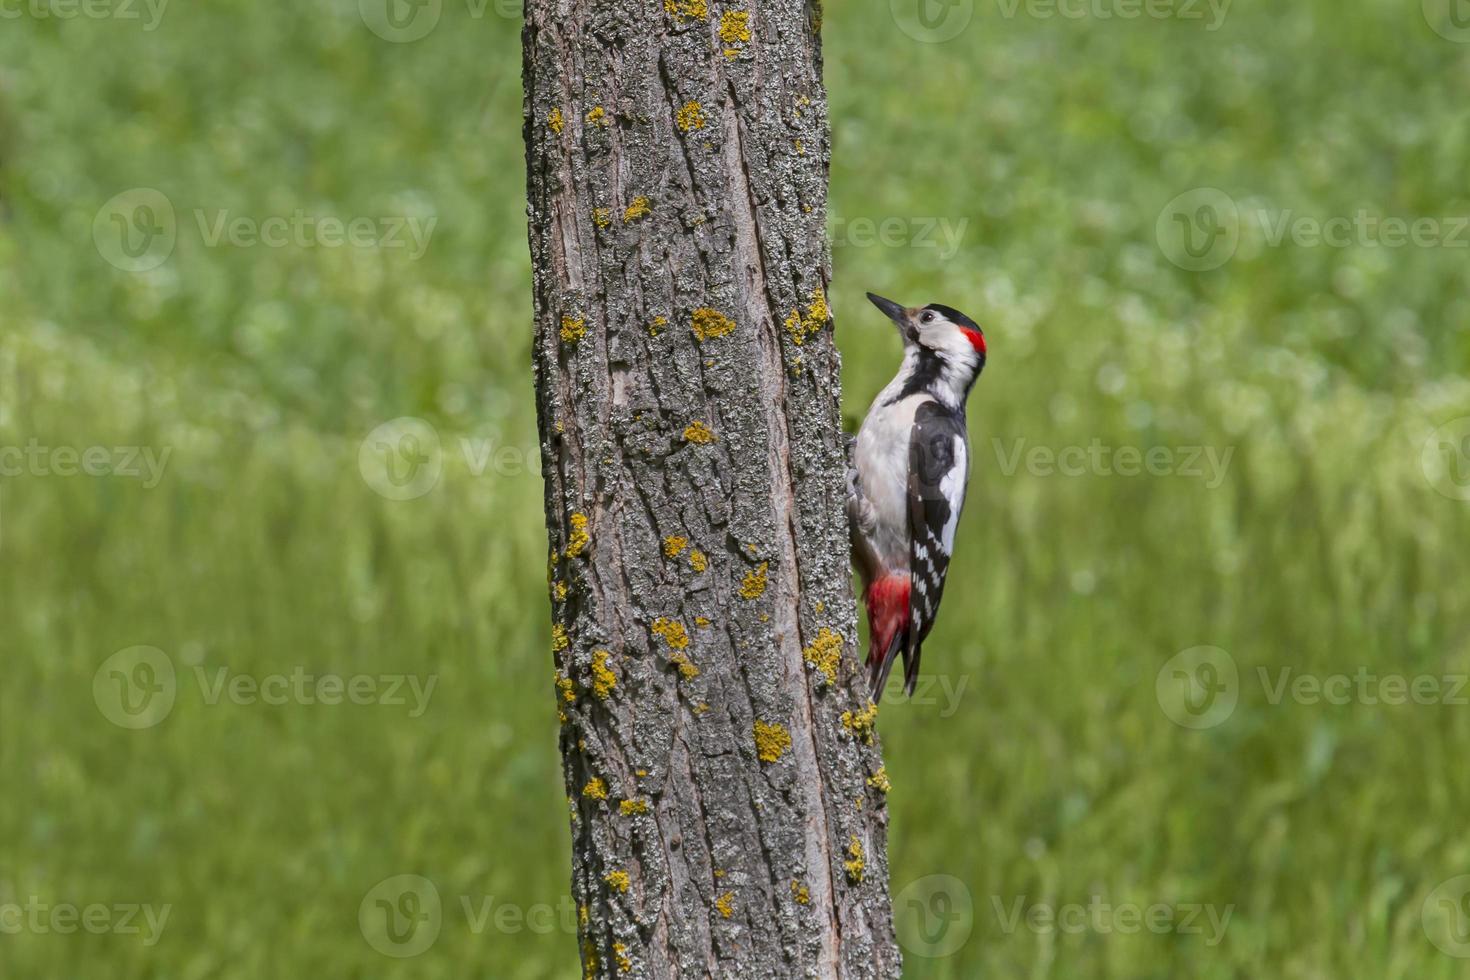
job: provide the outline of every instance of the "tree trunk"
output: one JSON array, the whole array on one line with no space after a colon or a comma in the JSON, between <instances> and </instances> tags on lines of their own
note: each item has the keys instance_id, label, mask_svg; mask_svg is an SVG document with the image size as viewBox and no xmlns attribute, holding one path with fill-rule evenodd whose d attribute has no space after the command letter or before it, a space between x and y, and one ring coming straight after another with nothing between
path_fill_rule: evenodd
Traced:
<instances>
[{"instance_id":1,"label":"tree trunk","mask_svg":"<svg viewBox=\"0 0 1470 980\"><path fill-rule=\"evenodd\" d=\"M572 892L580 908L582 959L589 977L893 977L899 972L887 886L885 776L857 663L845 511L846 464L839 410L839 365L825 299L830 266L825 230L829 136L820 74L819 13L799 0L746 0L747 7L708 5L706 0L526 0L524 67L530 239L534 273L536 383L546 489L557 706L573 836Z\"/></svg>"}]
</instances>

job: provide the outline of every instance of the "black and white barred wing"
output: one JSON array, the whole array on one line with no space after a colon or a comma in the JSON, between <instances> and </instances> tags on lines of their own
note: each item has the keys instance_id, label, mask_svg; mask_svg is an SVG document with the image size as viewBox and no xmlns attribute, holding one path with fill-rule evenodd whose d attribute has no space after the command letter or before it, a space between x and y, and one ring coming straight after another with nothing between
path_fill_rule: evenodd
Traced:
<instances>
[{"instance_id":1,"label":"black and white barred wing","mask_svg":"<svg viewBox=\"0 0 1470 980\"><path fill-rule=\"evenodd\" d=\"M910 626L908 642L904 648L905 688L910 694L918 675L921 644L930 632L938 612L965 493L969 467L967 438L964 416L933 401L918 408L911 434L908 491L910 554Z\"/></svg>"}]
</instances>

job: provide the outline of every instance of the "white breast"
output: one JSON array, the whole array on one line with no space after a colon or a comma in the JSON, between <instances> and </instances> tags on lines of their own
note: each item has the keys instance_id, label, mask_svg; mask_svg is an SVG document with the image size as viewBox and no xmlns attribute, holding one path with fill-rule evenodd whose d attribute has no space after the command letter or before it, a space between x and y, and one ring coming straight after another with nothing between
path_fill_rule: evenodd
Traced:
<instances>
[{"instance_id":1,"label":"white breast","mask_svg":"<svg viewBox=\"0 0 1470 980\"><path fill-rule=\"evenodd\" d=\"M924 394L912 395L893 405L883 404L898 391L891 384L875 400L858 434L855 459L859 482L875 513L877 529L873 543L884 566L892 570L906 570L909 565L907 491L910 441L915 412L920 404L932 398Z\"/></svg>"}]
</instances>

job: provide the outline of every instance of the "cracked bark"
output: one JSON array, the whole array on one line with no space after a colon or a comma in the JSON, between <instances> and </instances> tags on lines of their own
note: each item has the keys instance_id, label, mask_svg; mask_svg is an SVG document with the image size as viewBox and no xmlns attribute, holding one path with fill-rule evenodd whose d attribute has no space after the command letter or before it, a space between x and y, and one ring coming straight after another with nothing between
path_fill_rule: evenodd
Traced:
<instances>
[{"instance_id":1,"label":"cracked bark","mask_svg":"<svg viewBox=\"0 0 1470 980\"><path fill-rule=\"evenodd\" d=\"M839 369L825 298L830 269L825 227L829 143L816 11L799 0L748 0L745 8L695 0L527 0L524 39L525 129L536 332L534 354L548 525L557 711L573 841L572 893L581 910L580 954L589 977L894 977L899 971L887 886L885 779L857 664L855 612L849 573Z\"/></svg>"}]
</instances>

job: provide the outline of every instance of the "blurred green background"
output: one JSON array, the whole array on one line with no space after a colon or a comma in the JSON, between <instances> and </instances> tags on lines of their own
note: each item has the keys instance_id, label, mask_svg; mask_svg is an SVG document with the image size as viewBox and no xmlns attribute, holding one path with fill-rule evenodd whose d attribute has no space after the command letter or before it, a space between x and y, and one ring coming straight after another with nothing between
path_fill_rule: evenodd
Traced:
<instances>
[{"instance_id":1,"label":"blurred green background","mask_svg":"<svg viewBox=\"0 0 1470 980\"><path fill-rule=\"evenodd\" d=\"M896 340L861 292L956 305L986 326L992 358L970 404L975 466L944 615L926 647L927 697L886 700L880 720L892 790L892 876L909 977L1450 978L1470 970L1470 831L1470 707L1456 680L1470 671L1470 230L1470 35L1445 2L1185 3L1126 20L1127 0L1050 5L828 2L823 30L833 126L834 305L849 415L859 416L896 365ZM565 917L568 833L558 767L530 358L517 12L448 0L426 36L408 42L369 0L260 5L234 0L155 7L119 1L85 8L9 5L0 24L0 448L0 665L0 905L171 905L161 934L62 932L0 915L0 977L574 977L580 968ZM220 680L296 673L434 680L427 705L270 703L212 693ZM377 883L402 873L427 877L443 901L437 940L416 959L382 956L358 923ZM1298 221L1433 218L1418 242L1392 246L1381 228L1322 246ZM152 670L174 699L134 731L114 683ZM300 213L304 243L274 247L214 229ZM383 446L443 463L435 484L384 469ZM1385 704L1387 675L1437 683L1429 703ZM1157 931L1068 906L1167 910ZM1342 704L1279 683L1352 677ZM306 218L367 219L354 246ZM1126 474L1122 448L1156 449L1156 473ZM67 452L92 448L100 475L66 475ZM147 447L161 473L150 478L117 447ZM432 230L419 256L396 220Z\"/></svg>"}]
</instances>

